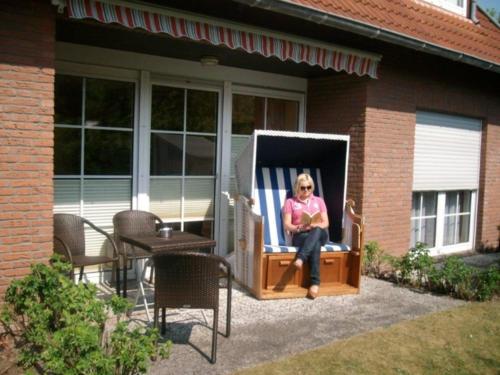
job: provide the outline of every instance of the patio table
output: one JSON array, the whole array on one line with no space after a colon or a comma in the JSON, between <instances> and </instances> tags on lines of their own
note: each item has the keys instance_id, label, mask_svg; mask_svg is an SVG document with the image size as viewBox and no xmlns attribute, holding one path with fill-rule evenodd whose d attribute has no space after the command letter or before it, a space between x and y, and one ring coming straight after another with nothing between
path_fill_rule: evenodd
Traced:
<instances>
[{"instance_id":1,"label":"patio table","mask_svg":"<svg viewBox=\"0 0 500 375\"><path fill-rule=\"evenodd\" d=\"M216 245L216 241L205 237L186 232L178 231L173 231L172 236L169 238L158 237L157 235L120 235L119 237L121 241L128 244L145 250L151 253L151 255L159 254L172 251L192 251L209 248L211 253L213 254L213 250ZM123 296L127 297L127 280L124 280ZM142 275L144 264L141 264L137 272L138 275ZM142 294L144 294L142 283L142 281L138 280ZM141 280L142 276L137 276Z\"/></svg>"},{"instance_id":2,"label":"patio table","mask_svg":"<svg viewBox=\"0 0 500 375\"><path fill-rule=\"evenodd\" d=\"M174 231L170 238L164 238L153 235L142 236L140 235L120 235L119 237L121 241L148 251L153 255L171 251L185 251L210 248L213 254L213 249L216 245L216 241L205 237L186 232Z\"/></svg>"},{"instance_id":3,"label":"patio table","mask_svg":"<svg viewBox=\"0 0 500 375\"><path fill-rule=\"evenodd\" d=\"M205 237L186 232L178 231L173 231L171 238L165 238L154 235L119 235L121 241L130 245L138 247L147 251L152 255L175 251L192 251L209 248L213 255L213 250L216 245L216 241ZM149 311L142 281L143 276L144 278L145 265L141 264L138 270L139 279L138 281L140 292L142 296L148 321L152 321ZM124 297L126 297L126 287L128 281L124 280ZM139 291L136 296L134 305L136 305L139 297Z\"/></svg>"}]
</instances>

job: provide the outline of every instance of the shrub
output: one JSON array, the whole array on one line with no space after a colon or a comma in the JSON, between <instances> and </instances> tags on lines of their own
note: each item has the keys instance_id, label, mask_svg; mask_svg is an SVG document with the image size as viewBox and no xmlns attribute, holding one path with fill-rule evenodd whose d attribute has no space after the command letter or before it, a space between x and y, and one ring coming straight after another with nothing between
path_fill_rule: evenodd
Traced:
<instances>
[{"instance_id":1,"label":"shrub","mask_svg":"<svg viewBox=\"0 0 500 375\"><path fill-rule=\"evenodd\" d=\"M476 296L478 300L483 301L489 300L496 294L500 293L500 269L494 266L490 266L488 269L478 273L476 277Z\"/></svg>"},{"instance_id":2,"label":"shrub","mask_svg":"<svg viewBox=\"0 0 500 375\"><path fill-rule=\"evenodd\" d=\"M419 287L425 286L429 284L429 274L434 266L434 262L425 244L418 242L415 247L410 249L403 257L389 257L387 258L393 269L396 280L399 283L407 284Z\"/></svg>"},{"instance_id":3,"label":"shrub","mask_svg":"<svg viewBox=\"0 0 500 375\"><path fill-rule=\"evenodd\" d=\"M460 257L454 256L447 257L440 268L436 266L425 244L417 243L415 247L410 249L404 256L398 257L383 254L376 242L372 241L365 246L365 256L364 265L368 275L373 276L374 270L379 270L375 277L380 275L380 268L383 263L388 263L392 269L392 277L398 284L409 285L435 292L449 294L455 297L467 300L476 300L483 301L488 300L500 292L500 268L492 266L487 270L482 271L467 265Z\"/></svg>"},{"instance_id":4,"label":"shrub","mask_svg":"<svg viewBox=\"0 0 500 375\"><path fill-rule=\"evenodd\" d=\"M371 276L378 277L381 275L381 267L385 260L385 252L379 245L377 241L370 241L364 246L363 269L363 274Z\"/></svg>"},{"instance_id":5,"label":"shrub","mask_svg":"<svg viewBox=\"0 0 500 375\"><path fill-rule=\"evenodd\" d=\"M31 267L31 274L20 280L14 280L7 290L3 310L0 317L5 332L13 338L20 349L19 362L25 368L36 367L49 374L137 374L146 372L151 358L158 355L164 359L168 356L170 343L157 345L159 335L157 330L129 327L129 323L121 320L123 315L131 307L125 299L115 296L106 301L97 298L97 289L94 285L74 284L67 276L71 266L56 256L51 260L51 266L36 264ZM106 327L111 318L116 318L116 327L112 330Z\"/></svg>"}]
</instances>

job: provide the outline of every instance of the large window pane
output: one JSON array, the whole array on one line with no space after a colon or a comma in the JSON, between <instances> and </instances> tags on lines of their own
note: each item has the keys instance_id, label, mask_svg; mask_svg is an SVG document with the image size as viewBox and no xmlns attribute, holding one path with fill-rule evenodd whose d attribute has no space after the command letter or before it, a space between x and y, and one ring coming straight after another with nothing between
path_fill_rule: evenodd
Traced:
<instances>
[{"instance_id":1,"label":"large window pane","mask_svg":"<svg viewBox=\"0 0 500 375\"><path fill-rule=\"evenodd\" d=\"M420 208L421 194L419 193L413 193L412 196L412 206L411 217L416 217L420 216Z\"/></svg>"},{"instance_id":2,"label":"large window pane","mask_svg":"<svg viewBox=\"0 0 500 375\"><path fill-rule=\"evenodd\" d=\"M411 222L411 232L410 247L414 247L419 237L419 226L420 220L418 219L412 219Z\"/></svg>"},{"instance_id":3,"label":"large window pane","mask_svg":"<svg viewBox=\"0 0 500 375\"><path fill-rule=\"evenodd\" d=\"M444 245L450 245L469 241L470 223L471 195L471 191L455 191L446 193L446 206L445 210L446 214L445 218L444 237Z\"/></svg>"},{"instance_id":4,"label":"large window pane","mask_svg":"<svg viewBox=\"0 0 500 375\"><path fill-rule=\"evenodd\" d=\"M233 95L232 122L232 134L251 135L255 129L264 129L264 118L265 98L245 95Z\"/></svg>"},{"instance_id":5,"label":"large window pane","mask_svg":"<svg viewBox=\"0 0 500 375\"><path fill-rule=\"evenodd\" d=\"M79 175L81 168L81 129L65 128L56 127L54 131L55 135L54 146L54 173L57 175Z\"/></svg>"},{"instance_id":6,"label":"large window pane","mask_svg":"<svg viewBox=\"0 0 500 375\"><path fill-rule=\"evenodd\" d=\"M469 191L461 191L459 192L458 193L458 199L459 205L458 212L462 213L469 212L470 212L470 204L471 192Z\"/></svg>"},{"instance_id":7,"label":"large window pane","mask_svg":"<svg viewBox=\"0 0 500 375\"><path fill-rule=\"evenodd\" d=\"M182 170L183 136L176 134L167 134L153 133L151 136L151 152L150 171L151 175L182 175Z\"/></svg>"},{"instance_id":8,"label":"large window pane","mask_svg":"<svg viewBox=\"0 0 500 375\"><path fill-rule=\"evenodd\" d=\"M423 194L422 211L423 209L422 216L431 216L436 215L436 211L437 195L435 192L425 192Z\"/></svg>"},{"instance_id":9,"label":"large window pane","mask_svg":"<svg viewBox=\"0 0 500 375\"><path fill-rule=\"evenodd\" d=\"M412 202L411 237L410 246L414 247L418 241L424 243L429 247L435 247L436 229L437 199L437 192L414 192L412 196Z\"/></svg>"},{"instance_id":10,"label":"large window pane","mask_svg":"<svg viewBox=\"0 0 500 375\"><path fill-rule=\"evenodd\" d=\"M232 177L235 173L235 163L237 158L240 154L245 146L247 145L249 137L247 136L232 136L231 139L231 155L230 170L230 174Z\"/></svg>"},{"instance_id":11,"label":"large window pane","mask_svg":"<svg viewBox=\"0 0 500 375\"><path fill-rule=\"evenodd\" d=\"M85 179L83 182L83 215L95 224L99 226L113 226L112 217L118 212L131 208L131 178L124 179Z\"/></svg>"},{"instance_id":12,"label":"large window pane","mask_svg":"<svg viewBox=\"0 0 500 375\"><path fill-rule=\"evenodd\" d=\"M172 178L166 179L152 178L150 182L150 210L160 217L166 220L180 220L181 216L182 186L182 181L180 178L170 179Z\"/></svg>"},{"instance_id":13,"label":"large window pane","mask_svg":"<svg viewBox=\"0 0 500 375\"><path fill-rule=\"evenodd\" d=\"M191 178L185 180L184 209L184 217L189 218L213 218L214 187L214 178Z\"/></svg>"},{"instance_id":14,"label":"large window pane","mask_svg":"<svg viewBox=\"0 0 500 375\"><path fill-rule=\"evenodd\" d=\"M151 128L154 129L181 131L183 130L184 106L184 89L160 86L153 86L152 99Z\"/></svg>"},{"instance_id":15,"label":"large window pane","mask_svg":"<svg viewBox=\"0 0 500 375\"><path fill-rule=\"evenodd\" d=\"M457 216L447 216L449 217L445 217L444 226L444 233L443 244L446 245L456 244L455 235L457 223Z\"/></svg>"},{"instance_id":16,"label":"large window pane","mask_svg":"<svg viewBox=\"0 0 500 375\"><path fill-rule=\"evenodd\" d=\"M134 98L134 83L96 79L86 79L86 99L85 126L103 126L116 127L133 128Z\"/></svg>"},{"instance_id":17,"label":"large window pane","mask_svg":"<svg viewBox=\"0 0 500 375\"><path fill-rule=\"evenodd\" d=\"M194 132L215 133L217 126L218 94L215 92L192 90L188 90L187 95L187 131Z\"/></svg>"},{"instance_id":18,"label":"large window pane","mask_svg":"<svg viewBox=\"0 0 500 375\"><path fill-rule=\"evenodd\" d=\"M77 77L57 74L55 78L55 124L62 124L81 125L82 119L82 103L83 81L82 77Z\"/></svg>"},{"instance_id":19,"label":"large window pane","mask_svg":"<svg viewBox=\"0 0 500 375\"><path fill-rule=\"evenodd\" d=\"M215 137L205 136L186 136L186 175L215 175L215 154L216 148Z\"/></svg>"},{"instance_id":20,"label":"large window pane","mask_svg":"<svg viewBox=\"0 0 500 375\"><path fill-rule=\"evenodd\" d=\"M459 216L459 223L458 230L459 230L458 237L458 241L461 243L470 241L469 240L470 219L470 214L468 215L463 215Z\"/></svg>"},{"instance_id":21,"label":"large window pane","mask_svg":"<svg viewBox=\"0 0 500 375\"><path fill-rule=\"evenodd\" d=\"M267 124L266 128L272 130L279 130L298 131L298 123L299 103L295 101L269 98L267 106Z\"/></svg>"},{"instance_id":22,"label":"large window pane","mask_svg":"<svg viewBox=\"0 0 500 375\"><path fill-rule=\"evenodd\" d=\"M436 222L436 218L430 218L428 219L422 219L421 236L420 242L426 243L425 244L429 247L434 247L435 243Z\"/></svg>"},{"instance_id":23,"label":"large window pane","mask_svg":"<svg viewBox=\"0 0 500 375\"><path fill-rule=\"evenodd\" d=\"M92 175L132 175L132 132L115 131L93 130L87 129L85 132L85 151L84 168L85 174Z\"/></svg>"},{"instance_id":24,"label":"large window pane","mask_svg":"<svg viewBox=\"0 0 500 375\"><path fill-rule=\"evenodd\" d=\"M54 213L68 213L76 215L80 215L80 179L54 179Z\"/></svg>"}]
</instances>

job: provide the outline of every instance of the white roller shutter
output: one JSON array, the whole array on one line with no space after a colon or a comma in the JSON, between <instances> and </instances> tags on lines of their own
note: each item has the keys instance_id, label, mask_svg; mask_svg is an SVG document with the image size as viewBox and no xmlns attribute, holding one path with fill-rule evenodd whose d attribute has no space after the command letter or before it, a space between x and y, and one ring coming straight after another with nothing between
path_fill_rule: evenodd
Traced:
<instances>
[{"instance_id":1,"label":"white roller shutter","mask_svg":"<svg viewBox=\"0 0 500 375\"><path fill-rule=\"evenodd\" d=\"M415 138L413 190L418 191L432 190L436 191L455 190L473 190L478 189L480 165L481 135L481 121L477 119L420 111L417 114Z\"/></svg>"}]
</instances>

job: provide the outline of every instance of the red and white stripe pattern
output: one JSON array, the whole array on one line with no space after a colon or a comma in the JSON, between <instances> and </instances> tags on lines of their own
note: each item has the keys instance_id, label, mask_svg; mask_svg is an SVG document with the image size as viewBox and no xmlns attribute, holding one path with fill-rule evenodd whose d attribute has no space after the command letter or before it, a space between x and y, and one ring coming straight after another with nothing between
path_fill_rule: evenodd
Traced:
<instances>
[{"instance_id":1,"label":"red and white stripe pattern","mask_svg":"<svg viewBox=\"0 0 500 375\"><path fill-rule=\"evenodd\" d=\"M68 0L68 17L78 19L91 18L104 23L117 23L128 28L141 28L153 33L165 33L176 38L186 38L197 41L205 41L215 45L223 45L232 49L241 49L250 53L255 53L268 57L274 56L283 61L291 60L297 63L306 63L312 66L319 66L325 69L332 69L336 71L345 71L350 74L355 73L360 76L367 75L373 78L377 78L377 69L378 61L369 57L360 56L342 51L317 47L259 34L187 19L180 17L155 13L139 9L92 0Z\"/></svg>"}]
</instances>

